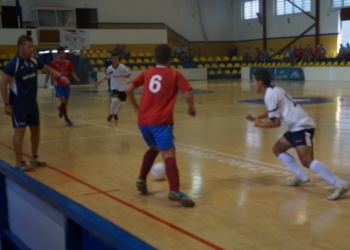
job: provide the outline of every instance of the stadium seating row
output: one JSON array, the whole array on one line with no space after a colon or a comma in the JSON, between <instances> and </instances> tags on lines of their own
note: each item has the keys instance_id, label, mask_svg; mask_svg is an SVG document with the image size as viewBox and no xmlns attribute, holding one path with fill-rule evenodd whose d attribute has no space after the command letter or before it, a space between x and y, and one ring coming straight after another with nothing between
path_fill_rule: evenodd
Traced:
<instances>
[{"instance_id":1,"label":"stadium seating row","mask_svg":"<svg viewBox=\"0 0 350 250\"><path fill-rule=\"evenodd\" d=\"M203 64L205 65L199 64L198 63L197 68L223 68L227 67L228 68L237 67L241 67L241 64L239 63L234 63L236 64L229 63L225 65L224 63L217 64L213 63L215 64Z\"/></svg>"},{"instance_id":2,"label":"stadium seating row","mask_svg":"<svg viewBox=\"0 0 350 250\"><path fill-rule=\"evenodd\" d=\"M219 70L215 71L213 70L209 70L208 74L210 75L221 74L241 74L241 70L237 71L239 70L231 70L233 71L227 70L223 70L225 71Z\"/></svg>"},{"instance_id":3,"label":"stadium seating row","mask_svg":"<svg viewBox=\"0 0 350 250\"><path fill-rule=\"evenodd\" d=\"M350 61L346 62L342 61L342 62L335 61L335 62L330 61L328 62L323 61L325 62L315 62L317 63L311 62L299 62L295 65L293 66L302 67L306 67L310 66L315 67L321 66L319 67L326 66L350 66ZM240 66L243 67L286 67L290 67L292 66L291 63L283 63L277 62L279 63L247 63L249 64L244 63Z\"/></svg>"}]
</instances>

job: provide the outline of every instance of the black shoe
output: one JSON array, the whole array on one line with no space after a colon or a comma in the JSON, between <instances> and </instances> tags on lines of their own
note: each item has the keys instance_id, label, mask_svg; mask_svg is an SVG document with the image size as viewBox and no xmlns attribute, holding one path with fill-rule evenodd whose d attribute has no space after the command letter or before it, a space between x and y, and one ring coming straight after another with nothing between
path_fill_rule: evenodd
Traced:
<instances>
[{"instance_id":1,"label":"black shoe","mask_svg":"<svg viewBox=\"0 0 350 250\"><path fill-rule=\"evenodd\" d=\"M118 115L116 113L114 116L114 120L117 121L118 121Z\"/></svg>"},{"instance_id":2,"label":"black shoe","mask_svg":"<svg viewBox=\"0 0 350 250\"><path fill-rule=\"evenodd\" d=\"M57 108L59 112L58 114L59 118L62 118L63 116L62 112L59 105Z\"/></svg>"},{"instance_id":3,"label":"black shoe","mask_svg":"<svg viewBox=\"0 0 350 250\"><path fill-rule=\"evenodd\" d=\"M107 121L110 122L113 116L111 115L110 114L107 118Z\"/></svg>"},{"instance_id":4,"label":"black shoe","mask_svg":"<svg viewBox=\"0 0 350 250\"><path fill-rule=\"evenodd\" d=\"M73 124L69 119L67 120L66 121L66 126L73 126Z\"/></svg>"}]
</instances>

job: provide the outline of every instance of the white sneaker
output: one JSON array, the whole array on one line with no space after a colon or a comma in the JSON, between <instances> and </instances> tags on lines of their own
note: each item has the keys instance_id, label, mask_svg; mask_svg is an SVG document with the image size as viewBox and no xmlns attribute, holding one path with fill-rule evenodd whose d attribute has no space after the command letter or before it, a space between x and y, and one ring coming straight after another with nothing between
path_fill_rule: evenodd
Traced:
<instances>
[{"instance_id":1,"label":"white sneaker","mask_svg":"<svg viewBox=\"0 0 350 250\"><path fill-rule=\"evenodd\" d=\"M345 181L342 185L335 187L335 188L332 194L326 198L329 200L335 200L337 199L344 194L350 190L350 183L346 182Z\"/></svg>"},{"instance_id":2,"label":"white sneaker","mask_svg":"<svg viewBox=\"0 0 350 250\"><path fill-rule=\"evenodd\" d=\"M296 176L292 181L287 183L288 186L298 186L305 183L310 182L310 180L308 176L309 175L306 175L302 177Z\"/></svg>"}]
</instances>

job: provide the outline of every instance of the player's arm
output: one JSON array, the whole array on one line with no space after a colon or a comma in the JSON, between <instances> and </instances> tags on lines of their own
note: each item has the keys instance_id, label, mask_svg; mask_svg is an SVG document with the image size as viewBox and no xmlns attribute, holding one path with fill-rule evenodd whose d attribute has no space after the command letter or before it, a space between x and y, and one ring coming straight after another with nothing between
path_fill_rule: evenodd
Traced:
<instances>
[{"instance_id":1,"label":"player's arm","mask_svg":"<svg viewBox=\"0 0 350 250\"><path fill-rule=\"evenodd\" d=\"M42 71L56 78L60 78L63 82L68 83L69 83L69 79L64 76L54 69L46 65L42 68Z\"/></svg>"},{"instance_id":2,"label":"player's arm","mask_svg":"<svg viewBox=\"0 0 350 250\"><path fill-rule=\"evenodd\" d=\"M50 76L48 73L46 73L44 86L43 86L45 90L47 88L47 84Z\"/></svg>"},{"instance_id":3,"label":"player's arm","mask_svg":"<svg viewBox=\"0 0 350 250\"><path fill-rule=\"evenodd\" d=\"M134 91L136 88L135 86L132 82L127 86L125 91L129 100L129 101L132 105L134 109L135 113L138 113L139 108L139 104L137 102L135 98Z\"/></svg>"},{"instance_id":4,"label":"player's arm","mask_svg":"<svg viewBox=\"0 0 350 250\"><path fill-rule=\"evenodd\" d=\"M196 114L196 112L194 104L194 100L193 96L191 92L191 90L188 90L183 93L183 94L185 98L188 105L189 105L188 114L191 116L195 116Z\"/></svg>"},{"instance_id":5,"label":"player's arm","mask_svg":"<svg viewBox=\"0 0 350 250\"><path fill-rule=\"evenodd\" d=\"M8 95L8 91L7 86L11 81L13 78L13 77L8 75L4 73L3 72L2 78L0 84L0 88L1 94L4 104L4 110L6 115L12 116L13 115L13 111L12 108L9 103Z\"/></svg>"},{"instance_id":6,"label":"player's arm","mask_svg":"<svg viewBox=\"0 0 350 250\"><path fill-rule=\"evenodd\" d=\"M268 128L273 128L280 127L281 125L281 119L279 118L270 118L270 121L268 122L263 122L258 118L256 117L254 121L254 125L255 127Z\"/></svg>"},{"instance_id":7,"label":"player's arm","mask_svg":"<svg viewBox=\"0 0 350 250\"><path fill-rule=\"evenodd\" d=\"M94 85L97 86L109 79L111 78L107 76L102 79L102 80L94 82Z\"/></svg>"},{"instance_id":8,"label":"player's arm","mask_svg":"<svg viewBox=\"0 0 350 250\"><path fill-rule=\"evenodd\" d=\"M254 120L255 122L255 118L262 119L267 118L268 116L268 110L266 110L264 111L256 116L257 117L254 117L250 114L246 115L245 119L246 118L248 120L253 122Z\"/></svg>"},{"instance_id":9,"label":"player's arm","mask_svg":"<svg viewBox=\"0 0 350 250\"><path fill-rule=\"evenodd\" d=\"M70 73L75 80L80 83L80 80L77 76L77 75L75 71L71 71Z\"/></svg>"}]
</instances>

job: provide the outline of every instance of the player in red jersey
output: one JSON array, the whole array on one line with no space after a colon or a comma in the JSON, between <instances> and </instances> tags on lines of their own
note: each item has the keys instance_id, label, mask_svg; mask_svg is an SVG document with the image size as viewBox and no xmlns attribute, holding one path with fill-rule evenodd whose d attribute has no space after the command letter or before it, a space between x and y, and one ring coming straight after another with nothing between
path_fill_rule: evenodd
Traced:
<instances>
[{"instance_id":1,"label":"player in red jersey","mask_svg":"<svg viewBox=\"0 0 350 250\"><path fill-rule=\"evenodd\" d=\"M63 115L67 126L72 126L73 124L68 118L67 112L67 108L70 94L70 84L62 81L58 78L54 78L54 84L56 92L56 96L60 99L61 104L58 108L59 112L59 116L61 119ZM80 83L80 80L75 73L74 68L71 62L65 59L65 47L58 47L57 50L58 59L51 62L50 66L62 74L60 75L69 78L70 73L76 81ZM47 83L49 78L49 74L46 74L44 88L47 88Z\"/></svg>"},{"instance_id":2,"label":"player in red jersey","mask_svg":"<svg viewBox=\"0 0 350 250\"><path fill-rule=\"evenodd\" d=\"M171 48L167 45L158 45L155 49L155 59L157 66L142 73L137 77L127 86L126 91L129 99L134 108L135 112L138 113L138 124L144 139L149 147L148 151L145 153L139 177L136 184L139 191L143 193L147 193L146 178L153 164L155 159L160 151L166 166L166 174L169 182L170 190L168 200L180 202L183 206L192 207L196 204L179 190L180 185L178 168L176 163L173 130L174 119L173 118L173 109L179 89L182 92L189 106L188 114L195 117L196 111L194 105L194 100L191 91L192 87L179 71L168 68L171 61ZM143 85L142 95L140 105L136 102L133 90Z\"/></svg>"}]
</instances>

